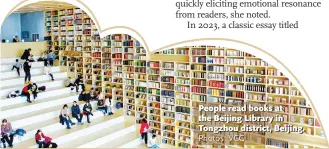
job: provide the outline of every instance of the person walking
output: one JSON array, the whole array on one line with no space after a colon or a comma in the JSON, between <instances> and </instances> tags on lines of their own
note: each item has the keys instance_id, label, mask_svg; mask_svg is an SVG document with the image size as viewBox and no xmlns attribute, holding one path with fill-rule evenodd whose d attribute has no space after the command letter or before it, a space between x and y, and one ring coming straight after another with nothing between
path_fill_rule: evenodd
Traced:
<instances>
[{"instance_id":1,"label":"person walking","mask_svg":"<svg viewBox=\"0 0 329 149\"><path fill-rule=\"evenodd\" d=\"M141 139L144 139L145 144L147 145L148 143L148 134L149 126L146 119L144 118L143 117L142 122L140 129Z\"/></svg>"},{"instance_id":2,"label":"person walking","mask_svg":"<svg viewBox=\"0 0 329 149\"><path fill-rule=\"evenodd\" d=\"M90 115L93 116L92 111L92 107L89 100L87 100L85 105L83 107L83 111L84 113L87 117L87 122L90 123Z\"/></svg>"},{"instance_id":3,"label":"person walking","mask_svg":"<svg viewBox=\"0 0 329 149\"><path fill-rule=\"evenodd\" d=\"M25 84L27 84L31 81L31 72L30 74L31 64L30 65L29 60L26 60L24 64L23 63L23 67L25 74ZM29 82L27 82L28 80Z\"/></svg>"},{"instance_id":4,"label":"person walking","mask_svg":"<svg viewBox=\"0 0 329 149\"><path fill-rule=\"evenodd\" d=\"M19 59L16 59L16 61L11 70L13 71L15 68L17 72L19 77L20 77L20 68L22 68L22 64L19 62Z\"/></svg>"},{"instance_id":5,"label":"person walking","mask_svg":"<svg viewBox=\"0 0 329 149\"><path fill-rule=\"evenodd\" d=\"M74 101L72 107L71 106L72 117L76 118L78 122L78 125L83 125L82 121L81 123L83 116L83 115L80 110L80 108L76 101Z\"/></svg>"},{"instance_id":6,"label":"person walking","mask_svg":"<svg viewBox=\"0 0 329 149\"><path fill-rule=\"evenodd\" d=\"M6 148L6 146L5 142L7 142L9 146L9 147L13 147L13 144L14 132L12 128L11 123L7 123L9 122L5 119L2 120L1 129L1 134L2 138L1 140L3 143L4 148Z\"/></svg>"},{"instance_id":7,"label":"person walking","mask_svg":"<svg viewBox=\"0 0 329 149\"><path fill-rule=\"evenodd\" d=\"M61 119L66 123L67 129L71 129L71 125L72 126L76 124L72 122L68 114L68 108L67 104L65 104L62 109L61 112Z\"/></svg>"},{"instance_id":8,"label":"person walking","mask_svg":"<svg viewBox=\"0 0 329 149\"><path fill-rule=\"evenodd\" d=\"M54 60L56 59L56 55L54 54L52 50L50 50L47 56L49 61L50 66L52 67L53 65Z\"/></svg>"}]
</instances>

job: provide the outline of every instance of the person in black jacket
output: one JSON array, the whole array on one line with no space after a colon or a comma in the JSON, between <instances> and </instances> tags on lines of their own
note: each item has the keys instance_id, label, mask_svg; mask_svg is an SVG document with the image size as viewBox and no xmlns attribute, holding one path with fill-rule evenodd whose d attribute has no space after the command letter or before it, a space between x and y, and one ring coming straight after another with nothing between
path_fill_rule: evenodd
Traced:
<instances>
[{"instance_id":1,"label":"person in black jacket","mask_svg":"<svg viewBox=\"0 0 329 149\"><path fill-rule=\"evenodd\" d=\"M104 100L102 99L98 99L97 105L97 109L102 110L104 115L108 114L107 113L108 106L104 104Z\"/></svg>"},{"instance_id":2,"label":"person in black jacket","mask_svg":"<svg viewBox=\"0 0 329 149\"><path fill-rule=\"evenodd\" d=\"M30 65L29 60L26 60L26 62L24 62L23 67L25 74L25 83L28 84L27 80L30 81L31 81L31 73L30 75L31 63Z\"/></svg>"},{"instance_id":3,"label":"person in black jacket","mask_svg":"<svg viewBox=\"0 0 329 149\"><path fill-rule=\"evenodd\" d=\"M71 106L72 117L76 118L78 122L78 125L83 125L82 121L81 123L83 116L84 115L80 112L80 108L76 101L74 101L72 107Z\"/></svg>"},{"instance_id":4,"label":"person in black jacket","mask_svg":"<svg viewBox=\"0 0 329 149\"><path fill-rule=\"evenodd\" d=\"M22 60L28 60L31 54L30 55L31 49L31 48L27 49L26 49L21 57Z\"/></svg>"},{"instance_id":5,"label":"person in black jacket","mask_svg":"<svg viewBox=\"0 0 329 149\"><path fill-rule=\"evenodd\" d=\"M76 92L79 92L79 86L81 85L83 91L85 91L85 87L83 83L83 80L81 79L83 79L81 75L79 75L77 79L76 79L74 83L76 87Z\"/></svg>"},{"instance_id":6,"label":"person in black jacket","mask_svg":"<svg viewBox=\"0 0 329 149\"><path fill-rule=\"evenodd\" d=\"M85 106L84 104L83 111L85 115L86 113L87 118L87 122L90 123L90 120L89 115L93 116L92 111L92 107L89 100L87 100Z\"/></svg>"},{"instance_id":7,"label":"person in black jacket","mask_svg":"<svg viewBox=\"0 0 329 149\"><path fill-rule=\"evenodd\" d=\"M37 97L38 91L39 93L38 87L36 83L33 83L32 86L32 92L34 99L34 101Z\"/></svg>"}]
</instances>

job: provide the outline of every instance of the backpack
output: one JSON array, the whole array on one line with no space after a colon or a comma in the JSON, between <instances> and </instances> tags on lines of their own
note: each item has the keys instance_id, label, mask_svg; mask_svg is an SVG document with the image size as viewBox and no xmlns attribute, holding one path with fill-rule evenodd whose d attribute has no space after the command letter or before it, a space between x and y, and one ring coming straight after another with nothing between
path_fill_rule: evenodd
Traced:
<instances>
[{"instance_id":1,"label":"backpack","mask_svg":"<svg viewBox=\"0 0 329 149\"><path fill-rule=\"evenodd\" d=\"M46 86L42 86L37 88L39 89L37 90L42 91L46 91Z\"/></svg>"},{"instance_id":2,"label":"backpack","mask_svg":"<svg viewBox=\"0 0 329 149\"><path fill-rule=\"evenodd\" d=\"M20 92L21 91L17 90L12 92L6 97L9 98L15 98L19 96L20 96Z\"/></svg>"}]
</instances>

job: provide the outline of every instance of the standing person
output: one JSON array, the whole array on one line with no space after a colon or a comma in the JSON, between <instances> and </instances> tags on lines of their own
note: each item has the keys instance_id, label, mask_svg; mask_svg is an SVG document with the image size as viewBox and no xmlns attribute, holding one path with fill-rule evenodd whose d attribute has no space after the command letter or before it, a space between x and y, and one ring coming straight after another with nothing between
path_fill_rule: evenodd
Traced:
<instances>
[{"instance_id":1,"label":"standing person","mask_svg":"<svg viewBox=\"0 0 329 149\"><path fill-rule=\"evenodd\" d=\"M32 85L30 84L29 84L25 86L22 91L21 95L28 97L27 98L27 102L32 103L30 99L30 96L32 92L31 89L32 89Z\"/></svg>"},{"instance_id":2,"label":"standing person","mask_svg":"<svg viewBox=\"0 0 329 149\"><path fill-rule=\"evenodd\" d=\"M74 83L76 87L76 92L79 92L79 86L81 85L83 91L85 91L85 87L83 83L83 80L81 79L83 79L81 75L79 75L77 79L76 79Z\"/></svg>"},{"instance_id":3,"label":"standing person","mask_svg":"<svg viewBox=\"0 0 329 149\"><path fill-rule=\"evenodd\" d=\"M68 114L68 106L65 104L62 109L61 112L61 116L62 120L66 123L67 127L67 129L71 129L70 124L72 126L76 124L72 122Z\"/></svg>"},{"instance_id":4,"label":"standing person","mask_svg":"<svg viewBox=\"0 0 329 149\"><path fill-rule=\"evenodd\" d=\"M51 142L52 139L49 137L44 135L43 132L39 129L35 135L35 139L37 144L38 144L38 148L46 148L46 145Z\"/></svg>"},{"instance_id":5,"label":"standing person","mask_svg":"<svg viewBox=\"0 0 329 149\"><path fill-rule=\"evenodd\" d=\"M82 121L81 123L83 116L83 115L80 110L80 108L76 101L74 101L72 107L71 106L72 117L76 118L78 122L78 125L83 125Z\"/></svg>"},{"instance_id":6,"label":"standing person","mask_svg":"<svg viewBox=\"0 0 329 149\"><path fill-rule=\"evenodd\" d=\"M52 81L54 81L54 78L52 72L51 74L51 70L52 70L50 65L49 65L47 60L44 60L44 73L45 75L49 75L50 76Z\"/></svg>"},{"instance_id":7,"label":"standing person","mask_svg":"<svg viewBox=\"0 0 329 149\"><path fill-rule=\"evenodd\" d=\"M22 60L28 60L31 54L30 55L31 51L31 48L27 49L26 49L21 57Z\"/></svg>"},{"instance_id":8,"label":"standing person","mask_svg":"<svg viewBox=\"0 0 329 149\"><path fill-rule=\"evenodd\" d=\"M18 59L16 59L16 61L11 70L12 70L16 69L18 74L19 77L20 75L20 68L22 68L22 66Z\"/></svg>"},{"instance_id":9,"label":"standing person","mask_svg":"<svg viewBox=\"0 0 329 149\"><path fill-rule=\"evenodd\" d=\"M156 142L156 136L157 135L153 134L149 141L149 145L148 143L149 148L159 148L158 144Z\"/></svg>"},{"instance_id":10,"label":"standing person","mask_svg":"<svg viewBox=\"0 0 329 149\"><path fill-rule=\"evenodd\" d=\"M98 99L97 105L97 109L102 110L104 115L108 114L107 113L108 106L104 104L104 100L102 99Z\"/></svg>"},{"instance_id":11,"label":"standing person","mask_svg":"<svg viewBox=\"0 0 329 149\"><path fill-rule=\"evenodd\" d=\"M49 50L49 52L47 56L49 61L50 66L52 67L53 65L54 60L56 59L56 55L51 51L53 50Z\"/></svg>"},{"instance_id":12,"label":"standing person","mask_svg":"<svg viewBox=\"0 0 329 149\"><path fill-rule=\"evenodd\" d=\"M107 97L105 97L105 104L108 108L108 112L110 112L107 114L112 115L113 115L113 108L112 110L113 106L113 102L111 98Z\"/></svg>"},{"instance_id":13,"label":"standing person","mask_svg":"<svg viewBox=\"0 0 329 149\"><path fill-rule=\"evenodd\" d=\"M87 100L85 105L83 107L83 112L86 114L87 118L87 122L90 123L90 116L89 115L93 116L92 111L92 107L89 100Z\"/></svg>"},{"instance_id":14,"label":"standing person","mask_svg":"<svg viewBox=\"0 0 329 149\"><path fill-rule=\"evenodd\" d=\"M1 140L3 143L5 149L6 147L5 142L7 142L9 146L9 147L13 147L13 143L14 131L13 132L12 127L10 123L8 123L6 119L4 119L2 120L1 129L1 134L2 138Z\"/></svg>"},{"instance_id":15,"label":"standing person","mask_svg":"<svg viewBox=\"0 0 329 149\"><path fill-rule=\"evenodd\" d=\"M23 68L25 73L25 84L28 84L27 79L30 83L31 79L31 72L30 74L31 64L30 65L29 60L25 60L27 61L23 64Z\"/></svg>"},{"instance_id":16,"label":"standing person","mask_svg":"<svg viewBox=\"0 0 329 149\"><path fill-rule=\"evenodd\" d=\"M141 138L144 139L145 144L147 145L148 141L148 132L149 126L146 119L144 118L143 117L141 126L140 130Z\"/></svg>"},{"instance_id":17,"label":"standing person","mask_svg":"<svg viewBox=\"0 0 329 149\"><path fill-rule=\"evenodd\" d=\"M37 95L39 92L38 87L36 83L33 83L31 88L34 100L36 100L37 96Z\"/></svg>"}]
</instances>

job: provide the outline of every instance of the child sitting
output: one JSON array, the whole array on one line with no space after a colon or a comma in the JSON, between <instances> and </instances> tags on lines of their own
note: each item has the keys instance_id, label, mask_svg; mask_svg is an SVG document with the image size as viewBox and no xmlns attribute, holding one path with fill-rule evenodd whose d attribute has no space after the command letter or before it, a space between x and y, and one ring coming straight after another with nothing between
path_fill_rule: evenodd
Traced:
<instances>
[{"instance_id":1,"label":"child sitting","mask_svg":"<svg viewBox=\"0 0 329 149\"><path fill-rule=\"evenodd\" d=\"M113 102L114 103L111 98L107 97L105 97L105 104L108 108L108 113L109 115L113 115L113 108L112 110L113 106Z\"/></svg>"},{"instance_id":2,"label":"child sitting","mask_svg":"<svg viewBox=\"0 0 329 149\"><path fill-rule=\"evenodd\" d=\"M149 145L148 143L149 148L159 148L158 144L156 142L156 136L157 135L153 134L149 141Z\"/></svg>"}]
</instances>

